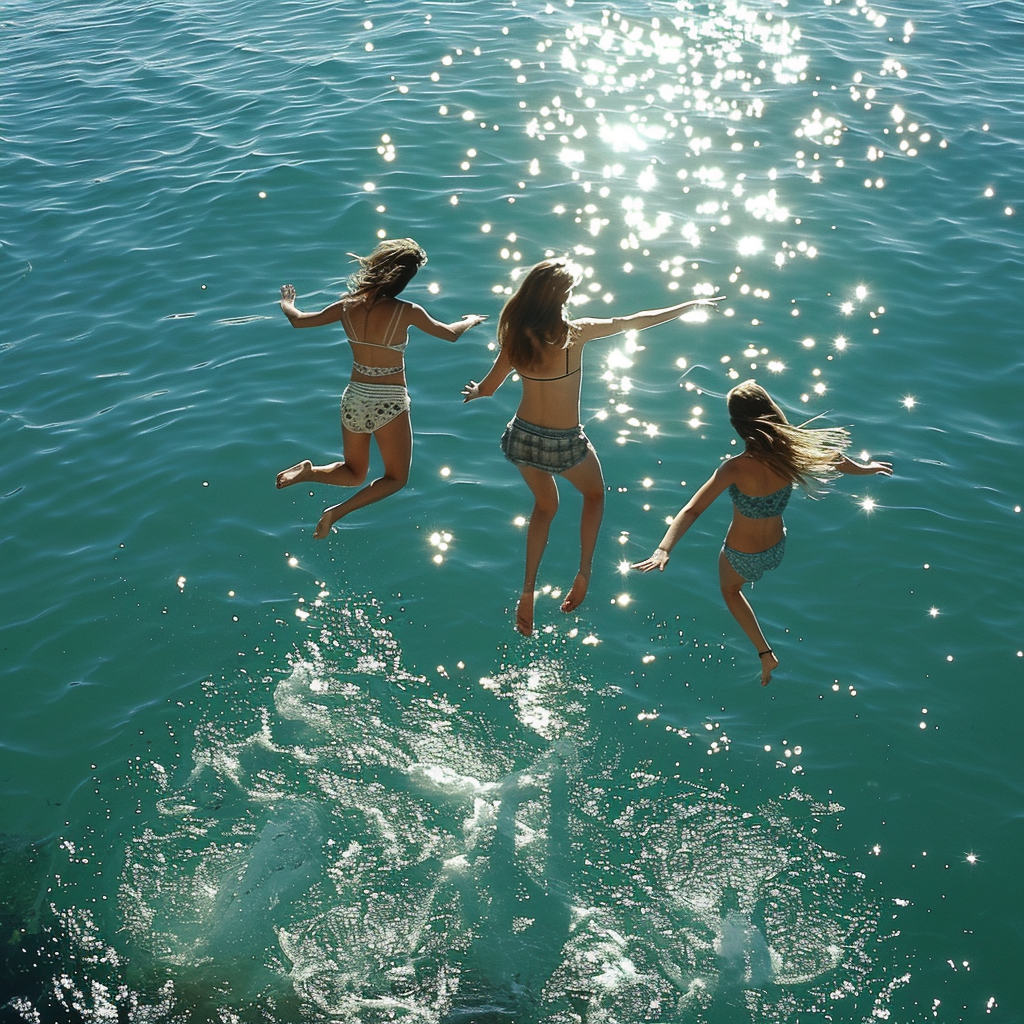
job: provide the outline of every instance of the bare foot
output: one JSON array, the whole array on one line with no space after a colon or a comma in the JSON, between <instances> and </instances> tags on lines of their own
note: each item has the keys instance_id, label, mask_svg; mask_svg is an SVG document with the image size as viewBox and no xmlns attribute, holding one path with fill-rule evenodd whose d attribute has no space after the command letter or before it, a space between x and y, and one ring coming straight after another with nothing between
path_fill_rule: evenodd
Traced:
<instances>
[{"instance_id":1,"label":"bare foot","mask_svg":"<svg viewBox=\"0 0 1024 1024\"><path fill-rule=\"evenodd\" d=\"M516 607L516 618L515 629L524 636L531 636L533 631L534 603L534 590L530 588L523 590Z\"/></svg>"},{"instance_id":2,"label":"bare foot","mask_svg":"<svg viewBox=\"0 0 1024 1024\"><path fill-rule=\"evenodd\" d=\"M565 599L560 606L562 612L568 613L573 611L583 603L587 593L590 578L581 571L577 573L573 583Z\"/></svg>"},{"instance_id":3,"label":"bare foot","mask_svg":"<svg viewBox=\"0 0 1024 1024\"><path fill-rule=\"evenodd\" d=\"M276 480L276 487L280 489L312 478L312 463L308 460L306 460L278 474Z\"/></svg>"},{"instance_id":4,"label":"bare foot","mask_svg":"<svg viewBox=\"0 0 1024 1024\"><path fill-rule=\"evenodd\" d=\"M761 686L767 686L771 680L773 671L778 667L779 661L770 647L765 652L760 653L761 667Z\"/></svg>"},{"instance_id":5,"label":"bare foot","mask_svg":"<svg viewBox=\"0 0 1024 1024\"><path fill-rule=\"evenodd\" d=\"M326 538L329 535L336 520L333 508L329 508L323 513L314 530L313 537L318 540Z\"/></svg>"}]
</instances>

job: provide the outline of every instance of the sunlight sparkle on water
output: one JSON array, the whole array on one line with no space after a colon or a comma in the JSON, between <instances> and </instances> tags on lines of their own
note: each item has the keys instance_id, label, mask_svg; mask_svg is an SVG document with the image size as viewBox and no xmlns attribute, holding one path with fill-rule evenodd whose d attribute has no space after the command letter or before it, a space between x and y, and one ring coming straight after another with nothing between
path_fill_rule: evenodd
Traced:
<instances>
[{"instance_id":1,"label":"sunlight sparkle on water","mask_svg":"<svg viewBox=\"0 0 1024 1024\"><path fill-rule=\"evenodd\" d=\"M453 535L449 532L436 531L430 535L429 541L432 546L438 549L438 553L433 556L433 561L437 564L441 564L444 559L443 553L447 551L453 539Z\"/></svg>"},{"instance_id":2,"label":"sunlight sparkle on water","mask_svg":"<svg viewBox=\"0 0 1024 1024\"><path fill-rule=\"evenodd\" d=\"M752 87L772 79L782 87L809 81L811 72L798 27L778 14L730 8L709 16L716 31L702 35L707 18L690 16L681 4L678 18L627 18L605 9L599 18L584 13L557 38L538 42L539 65L558 86L545 95L517 100L526 125L518 189L544 184L551 169L578 191L575 200L563 191L553 198L553 215L575 221L577 234L594 247L622 249L622 273L660 270L664 291L710 296L722 286L704 277L709 265L697 257L701 245L720 241L773 274L826 251L817 235L784 239L779 230L803 229L792 178L784 191L773 186L785 179L783 167L753 165L743 156L761 143L744 134L742 122L771 121L776 115ZM876 129L867 157L873 175L863 183L874 191L886 185L879 172L929 139L909 109L894 104L867 72L856 72L848 96L868 111ZM824 148L837 151L854 139L822 85L817 104L794 125L764 124L764 131L795 133L802 148L791 154L807 180L823 181L826 168L845 166L841 159L820 160ZM632 367L638 347L627 344L607 351L601 376L613 401L594 415L599 420L631 412L620 400L640 386L640 373ZM507 295L537 255L524 239L519 252L511 235L498 247L509 273L493 293ZM613 302L612 290L589 270L573 297L573 308L588 304L585 315L601 315L593 306ZM831 295L851 295L838 306L846 317L860 313L869 288L848 278L834 283ZM752 370L779 375L789 368L784 360L750 343L743 355ZM617 434L618 446L659 434L658 427L635 413ZM768 306L772 294L738 265L727 279ZM815 339L797 337L787 354L795 372L808 373L805 357L817 354ZM525 84L535 63L524 54L508 61L511 82ZM817 368L799 401L809 403L829 390ZM908 73L892 55L885 57L879 74L897 79ZM735 381L750 372L735 358L715 371ZM680 389L702 391L680 375L693 368L685 357L674 358ZM881 28L885 18L858 0L855 13ZM690 310L679 319L696 323L711 319L708 307ZM705 427L699 407L683 424L697 432ZM837 354L849 351L846 336L824 343ZM466 109L460 116L470 129L478 115ZM753 329L770 322L770 309L762 319L750 319ZM868 513L877 506L867 497L858 503ZM464 149L463 171L477 152ZM901 400L908 411L917 404L909 395ZM914 32L911 22L904 23L904 40ZM492 231L502 235L506 229L495 220ZM385 152L393 139L379 136ZM791 317L802 315L794 300Z\"/></svg>"}]
</instances>

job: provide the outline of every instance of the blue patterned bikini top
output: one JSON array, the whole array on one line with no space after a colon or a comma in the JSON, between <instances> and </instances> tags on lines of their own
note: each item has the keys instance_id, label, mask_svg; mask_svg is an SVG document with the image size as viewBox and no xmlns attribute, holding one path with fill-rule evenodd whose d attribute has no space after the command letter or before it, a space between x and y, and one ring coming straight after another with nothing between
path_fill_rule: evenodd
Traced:
<instances>
[{"instance_id":1,"label":"blue patterned bikini top","mask_svg":"<svg viewBox=\"0 0 1024 1024\"><path fill-rule=\"evenodd\" d=\"M341 321L350 343L395 351L403 358L399 366L370 366L353 359L353 369L364 376L373 377L386 377L404 372L404 350L408 343L408 336L399 344L392 344L393 339L398 333L403 304L398 301L383 337L383 343L379 344L361 340L356 335L348 308L342 310Z\"/></svg>"},{"instance_id":2,"label":"blue patterned bikini top","mask_svg":"<svg viewBox=\"0 0 1024 1024\"><path fill-rule=\"evenodd\" d=\"M761 519L781 516L792 495L792 485L788 485L773 493L763 496L754 496L743 494L734 483L728 489L730 497L736 509L744 516L755 519Z\"/></svg>"}]
</instances>

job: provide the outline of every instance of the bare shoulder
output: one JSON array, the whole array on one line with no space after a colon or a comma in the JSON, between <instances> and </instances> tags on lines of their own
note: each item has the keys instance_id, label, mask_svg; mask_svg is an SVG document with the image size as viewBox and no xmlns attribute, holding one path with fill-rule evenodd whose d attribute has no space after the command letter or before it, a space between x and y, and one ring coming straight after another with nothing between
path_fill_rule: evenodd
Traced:
<instances>
[{"instance_id":1,"label":"bare shoulder","mask_svg":"<svg viewBox=\"0 0 1024 1024\"><path fill-rule=\"evenodd\" d=\"M735 468L732 464L736 459L729 459L721 464L697 490L686 507L699 516L712 502L734 482Z\"/></svg>"},{"instance_id":2,"label":"bare shoulder","mask_svg":"<svg viewBox=\"0 0 1024 1024\"><path fill-rule=\"evenodd\" d=\"M400 308L401 315L406 324L417 326L433 323L433 319L423 306L411 301L394 298L389 301L395 304L391 309Z\"/></svg>"},{"instance_id":3,"label":"bare shoulder","mask_svg":"<svg viewBox=\"0 0 1024 1024\"><path fill-rule=\"evenodd\" d=\"M340 321L344 313L349 307L349 300L347 295L343 295L338 299L328 305L322 312L325 322L335 322Z\"/></svg>"},{"instance_id":4,"label":"bare shoulder","mask_svg":"<svg viewBox=\"0 0 1024 1024\"><path fill-rule=\"evenodd\" d=\"M768 465L755 456L744 453L730 458L722 467L728 474L728 484L735 483L743 493L754 495L765 495L788 485L791 481L777 473Z\"/></svg>"},{"instance_id":5,"label":"bare shoulder","mask_svg":"<svg viewBox=\"0 0 1024 1024\"><path fill-rule=\"evenodd\" d=\"M721 464L716 472L716 476L727 485L739 482L752 470L751 459L743 455L736 455L728 458Z\"/></svg>"},{"instance_id":6,"label":"bare shoulder","mask_svg":"<svg viewBox=\"0 0 1024 1024\"><path fill-rule=\"evenodd\" d=\"M618 331L615 320L611 318L583 317L569 321L569 343L582 345L592 340L604 338Z\"/></svg>"}]
</instances>

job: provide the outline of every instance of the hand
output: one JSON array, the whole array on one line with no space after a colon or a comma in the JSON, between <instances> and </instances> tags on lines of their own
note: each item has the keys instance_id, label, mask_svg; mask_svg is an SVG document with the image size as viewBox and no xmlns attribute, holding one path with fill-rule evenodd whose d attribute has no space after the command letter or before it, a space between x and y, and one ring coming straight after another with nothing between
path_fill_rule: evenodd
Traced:
<instances>
[{"instance_id":1,"label":"hand","mask_svg":"<svg viewBox=\"0 0 1024 1024\"><path fill-rule=\"evenodd\" d=\"M487 315L466 314L462 317L463 321L468 321L467 330L482 323L487 319Z\"/></svg>"},{"instance_id":2,"label":"hand","mask_svg":"<svg viewBox=\"0 0 1024 1024\"><path fill-rule=\"evenodd\" d=\"M854 468L855 475L866 475L877 474L891 476L893 473L893 467L891 463L885 462L873 461L866 463L860 463L852 460L847 460Z\"/></svg>"},{"instance_id":3,"label":"hand","mask_svg":"<svg viewBox=\"0 0 1024 1024\"><path fill-rule=\"evenodd\" d=\"M291 304L296 300L296 292L294 286L290 284L285 284L280 288L281 296L281 301Z\"/></svg>"},{"instance_id":4,"label":"hand","mask_svg":"<svg viewBox=\"0 0 1024 1024\"><path fill-rule=\"evenodd\" d=\"M467 385L465 385L461 392L464 398L464 403L474 399L480 397L479 387L479 383L471 380Z\"/></svg>"},{"instance_id":5,"label":"hand","mask_svg":"<svg viewBox=\"0 0 1024 1024\"><path fill-rule=\"evenodd\" d=\"M662 548L658 548L649 558L631 565L632 569L643 572L649 572L655 569L663 571L669 560L669 553Z\"/></svg>"},{"instance_id":6,"label":"hand","mask_svg":"<svg viewBox=\"0 0 1024 1024\"><path fill-rule=\"evenodd\" d=\"M691 305L714 305L727 299L727 296L723 295L716 295L709 297L703 297L693 300L692 301Z\"/></svg>"},{"instance_id":7,"label":"hand","mask_svg":"<svg viewBox=\"0 0 1024 1024\"><path fill-rule=\"evenodd\" d=\"M866 475L877 474L891 476L893 472L893 466L890 462L872 461L865 463L855 461L846 456L838 456L836 463L836 469L841 473L852 475Z\"/></svg>"}]
</instances>

